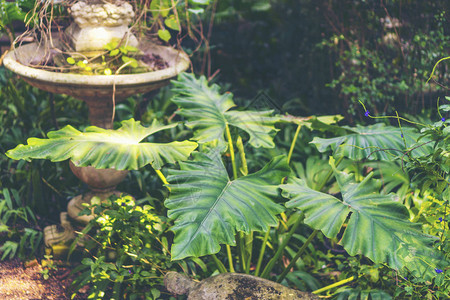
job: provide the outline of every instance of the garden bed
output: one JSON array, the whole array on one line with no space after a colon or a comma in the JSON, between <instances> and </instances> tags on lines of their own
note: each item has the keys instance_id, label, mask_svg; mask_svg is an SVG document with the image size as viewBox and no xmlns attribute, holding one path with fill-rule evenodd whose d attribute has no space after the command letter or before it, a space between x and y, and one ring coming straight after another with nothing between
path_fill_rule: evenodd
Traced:
<instances>
[{"instance_id":1,"label":"garden bed","mask_svg":"<svg viewBox=\"0 0 450 300\"><path fill-rule=\"evenodd\" d=\"M18 299L57 299L59 300L70 299L70 295L67 294L67 288L71 284L71 279L70 275L71 267L59 266L55 274L44 281L42 273L43 269L41 265L35 260L25 263L16 258L12 260L0 261L0 299L7 299L11 300ZM83 294L79 294L75 299L83 299L87 296Z\"/></svg>"}]
</instances>

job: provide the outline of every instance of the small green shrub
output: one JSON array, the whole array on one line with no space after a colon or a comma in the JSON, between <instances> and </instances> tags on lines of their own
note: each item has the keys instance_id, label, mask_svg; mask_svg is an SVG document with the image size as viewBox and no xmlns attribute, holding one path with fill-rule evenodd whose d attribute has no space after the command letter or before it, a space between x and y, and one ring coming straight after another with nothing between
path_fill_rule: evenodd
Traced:
<instances>
[{"instance_id":1,"label":"small green shrub","mask_svg":"<svg viewBox=\"0 0 450 300\"><path fill-rule=\"evenodd\" d=\"M91 283L89 299L102 299L107 296L116 299L157 299L160 294L158 287L162 284L162 278L165 271L169 270L172 266L166 238L161 235L165 232L166 226L163 218L155 214L152 207L148 205L136 205L135 200L130 196L123 197L102 202L93 200L94 204L86 208L82 213L86 214L95 213L95 217L84 230L80 238L85 241L85 249L87 257L83 259L81 265L75 270L82 272L74 282L75 291L86 284Z\"/></svg>"}]
</instances>

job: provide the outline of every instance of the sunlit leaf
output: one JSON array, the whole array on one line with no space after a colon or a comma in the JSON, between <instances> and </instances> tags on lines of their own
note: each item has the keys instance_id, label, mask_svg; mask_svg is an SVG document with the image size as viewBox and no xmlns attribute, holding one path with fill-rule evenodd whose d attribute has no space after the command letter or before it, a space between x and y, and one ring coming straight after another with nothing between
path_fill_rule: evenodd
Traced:
<instances>
[{"instance_id":1,"label":"sunlit leaf","mask_svg":"<svg viewBox=\"0 0 450 300\"><path fill-rule=\"evenodd\" d=\"M114 168L118 170L131 170L141 168L150 163L154 168L159 169L165 164L187 159L191 152L197 147L196 143L188 141L165 143L155 143L141 142L147 137L162 130L173 128L176 124L162 126L155 122L149 127L142 126L139 121L132 120L122 121L122 127L116 130L104 129L93 126L88 127L85 132L80 132L69 125L60 130L48 133L48 139L30 138L27 145L20 145L5 154L9 157L15 159L48 159L54 162L71 159L76 166L92 166L98 168Z\"/></svg>"},{"instance_id":2,"label":"sunlit leaf","mask_svg":"<svg viewBox=\"0 0 450 300\"><path fill-rule=\"evenodd\" d=\"M76 63L75 59L72 57L67 57L66 61L70 64L72 65Z\"/></svg>"},{"instance_id":3,"label":"sunlit leaf","mask_svg":"<svg viewBox=\"0 0 450 300\"><path fill-rule=\"evenodd\" d=\"M172 15L164 20L164 24L169 28L173 30L177 30L178 31L180 30L180 26L178 20Z\"/></svg>"},{"instance_id":4,"label":"sunlit leaf","mask_svg":"<svg viewBox=\"0 0 450 300\"><path fill-rule=\"evenodd\" d=\"M120 50L118 49L115 49L111 50L111 51L109 55L111 56L115 56L119 54Z\"/></svg>"},{"instance_id":5,"label":"sunlit leaf","mask_svg":"<svg viewBox=\"0 0 450 300\"><path fill-rule=\"evenodd\" d=\"M210 0L189 0L190 3L200 5L208 5L210 4Z\"/></svg>"},{"instance_id":6,"label":"sunlit leaf","mask_svg":"<svg viewBox=\"0 0 450 300\"><path fill-rule=\"evenodd\" d=\"M194 14L200 14L204 12L204 9L202 8L192 9L194 8L189 8L188 11Z\"/></svg>"},{"instance_id":7,"label":"sunlit leaf","mask_svg":"<svg viewBox=\"0 0 450 300\"><path fill-rule=\"evenodd\" d=\"M158 34L159 38L166 42L170 41L171 35L169 31L164 29L165 30L160 30L162 29L158 30Z\"/></svg>"},{"instance_id":8,"label":"sunlit leaf","mask_svg":"<svg viewBox=\"0 0 450 300\"><path fill-rule=\"evenodd\" d=\"M157 19L160 14L163 18L167 17L171 10L171 0L152 0L150 4L150 8L152 15L154 19Z\"/></svg>"}]
</instances>

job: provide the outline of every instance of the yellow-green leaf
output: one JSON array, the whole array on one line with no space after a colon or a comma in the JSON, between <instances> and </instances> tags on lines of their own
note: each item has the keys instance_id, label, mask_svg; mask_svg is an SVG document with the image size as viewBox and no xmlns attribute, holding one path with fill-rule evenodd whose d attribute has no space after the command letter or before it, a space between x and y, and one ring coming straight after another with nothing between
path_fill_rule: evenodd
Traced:
<instances>
[{"instance_id":1,"label":"yellow-green leaf","mask_svg":"<svg viewBox=\"0 0 450 300\"><path fill-rule=\"evenodd\" d=\"M152 14L153 18L157 19L156 18L160 15L164 18L167 17L171 10L171 0L155 0L151 1L150 7Z\"/></svg>"},{"instance_id":2,"label":"yellow-green leaf","mask_svg":"<svg viewBox=\"0 0 450 300\"><path fill-rule=\"evenodd\" d=\"M165 19L164 22L164 23L168 28L179 31L180 29L179 23L175 16L171 15L171 16Z\"/></svg>"},{"instance_id":3,"label":"yellow-green leaf","mask_svg":"<svg viewBox=\"0 0 450 300\"><path fill-rule=\"evenodd\" d=\"M120 51L118 50L120 49L113 49L112 51L111 49L110 56L114 56L118 55Z\"/></svg>"},{"instance_id":4,"label":"yellow-green leaf","mask_svg":"<svg viewBox=\"0 0 450 300\"><path fill-rule=\"evenodd\" d=\"M158 34L159 38L165 41L166 42L170 41L171 35L169 31L164 29L165 30L160 30L162 29L158 30Z\"/></svg>"},{"instance_id":5,"label":"yellow-green leaf","mask_svg":"<svg viewBox=\"0 0 450 300\"><path fill-rule=\"evenodd\" d=\"M68 63L72 65L76 63L74 58L72 57L68 57L66 60Z\"/></svg>"},{"instance_id":6,"label":"yellow-green leaf","mask_svg":"<svg viewBox=\"0 0 450 300\"><path fill-rule=\"evenodd\" d=\"M175 127L177 124L162 126L155 122L148 127L141 126L139 121L132 119L122 122L122 127L116 130L106 129L93 126L88 127L84 133L79 131L69 125L60 130L47 133L49 139L29 138L26 145L20 145L5 154L12 159L48 159L54 162L70 159L76 166L92 166L99 169L108 168L135 170L150 163L155 169L159 169L166 163L173 163L177 161L186 160L192 151L197 147L196 143L188 141L164 143L155 143L141 142L147 137L159 131Z\"/></svg>"}]
</instances>

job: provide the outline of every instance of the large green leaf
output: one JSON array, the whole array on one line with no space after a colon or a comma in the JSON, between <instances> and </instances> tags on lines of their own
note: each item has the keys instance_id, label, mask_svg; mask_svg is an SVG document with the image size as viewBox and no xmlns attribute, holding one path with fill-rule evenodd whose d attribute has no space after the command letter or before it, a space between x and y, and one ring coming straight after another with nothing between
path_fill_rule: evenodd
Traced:
<instances>
[{"instance_id":1,"label":"large green leaf","mask_svg":"<svg viewBox=\"0 0 450 300\"><path fill-rule=\"evenodd\" d=\"M429 143L420 146L416 143L419 137L418 133L415 129L404 127L401 131L399 127L386 126L383 124L374 124L376 125L351 127L343 126L344 130L345 129L351 132L341 136L327 139L315 137L311 143L315 144L319 151L324 152L329 146L334 153L333 155L337 157L342 155L351 159L357 160L366 159L390 160L402 156L405 152L410 151L411 155L416 156L429 154L431 152ZM423 139L421 143L427 143Z\"/></svg>"},{"instance_id":2,"label":"large green leaf","mask_svg":"<svg viewBox=\"0 0 450 300\"><path fill-rule=\"evenodd\" d=\"M186 125L190 128L194 130L194 140L202 143L217 140L222 144L225 142L224 136L226 124L239 128L247 133L250 138L249 143L255 147L274 148L273 138L277 130L274 126L275 122L279 121L279 117L272 116L272 111L229 111L235 104L232 99L232 94L228 93L220 94L218 86L214 84L210 86L204 76L197 79L192 75L187 73L183 73L178 76L178 81L173 81L176 94L172 101L176 103L180 108L179 114L183 116L187 119Z\"/></svg>"},{"instance_id":3,"label":"large green leaf","mask_svg":"<svg viewBox=\"0 0 450 300\"><path fill-rule=\"evenodd\" d=\"M165 206L169 209L168 216L176 222L172 229L175 234L174 243L172 247L172 259L180 259L190 256L201 256L216 253L220 250L220 244L235 245L235 234L237 230L248 233L252 231L267 231L270 226L276 226L277 222L276 215L284 210L282 206L273 202L278 195L278 187L283 177L287 176L290 171L285 157L281 156L275 157L271 162L258 172L231 181L219 155L194 153L194 160L180 163L181 170L169 170L170 196L165 202Z\"/></svg>"},{"instance_id":4,"label":"large green leaf","mask_svg":"<svg viewBox=\"0 0 450 300\"><path fill-rule=\"evenodd\" d=\"M422 233L420 224L408 222L409 214L405 207L395 199L394 194L382 195L378 193L380 186L379 182L368 176L360 183L355 183L352 175L337 170L334 164L334 159L330 158L330 163L333 169L342 196L342 200L330 195L310 189L303 180L293 179L288 185L282 185L282 189L286 197L292 199L285 204L289 208L297 208L303 211L305 215L305 223L314 228L320 230L329 238L336 238L339 232L343 231L343 236L339 243L345 248L350 255L363 254L377 263L387 263L393 268L399 270L405 266L417 276L423 276L430 278L436 275L434 268L442 268L443 262L440 255L431 246L435 238Z\"/></svg>"},{"instance_id":5,"label":"large green leaf","mask_svg":"<svg viewBox=\"0 0 450 300\"><path fill-rule=\"evenodd\" d=\"M399 162L393 161L372 161L364 164L365 167L373 169L374 177L381 180L382 184L382 188L380 192L384 194L388 193L393 192L403 200L411 190L411 182L407 172L403 170Z\"/></svg>"},{"instance_id":6,"label":"large green leaf","mask_svg":"<svg viewBox=\"0 0 450 300\"><path fill-rule=\"evenodd\" d=\"M129 170L138 169L148 164L152 165L155 169L159 169L166 163L172 163L182 160L186 160L192 151L197 147L196 143L187 141L166 143L154 143L140 142L145 138L159 131L174 127L176 124L164 126L159 125L155 122L149 127L142 126L139 121L132 120L122 121L122 127L116 130L104 129L93 126L88 127L85 132L80 132L69 125L60 130L48 133L48 139L29 138L26 145L20 145L5 154L9 157L15 159L48 159L54 162L70 159L78 166L92 166L99 169L108 168L114 168L118 170Z\"/></svg>"}]
</instances>

